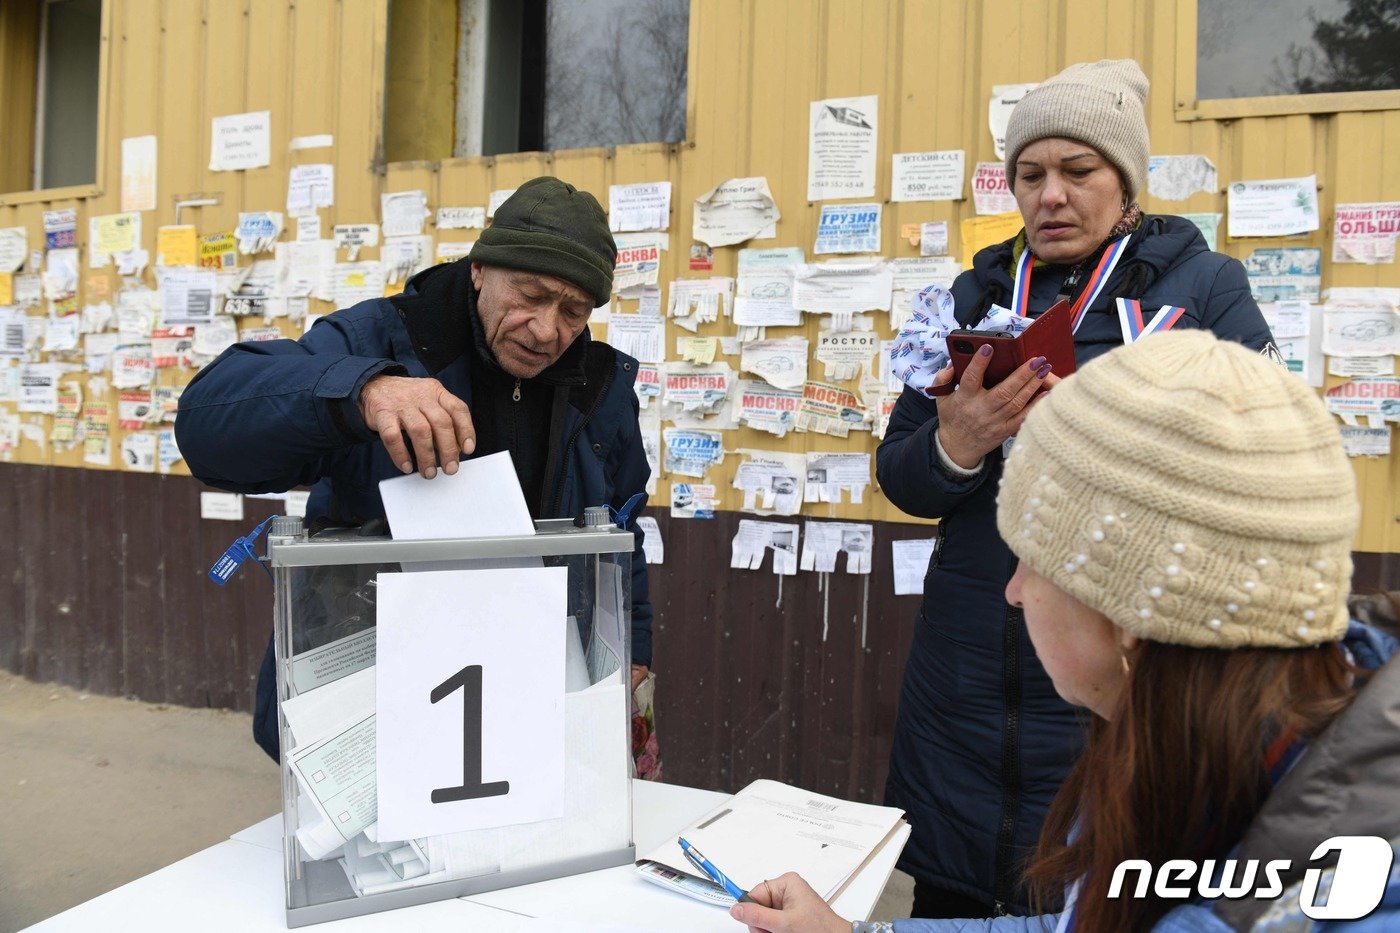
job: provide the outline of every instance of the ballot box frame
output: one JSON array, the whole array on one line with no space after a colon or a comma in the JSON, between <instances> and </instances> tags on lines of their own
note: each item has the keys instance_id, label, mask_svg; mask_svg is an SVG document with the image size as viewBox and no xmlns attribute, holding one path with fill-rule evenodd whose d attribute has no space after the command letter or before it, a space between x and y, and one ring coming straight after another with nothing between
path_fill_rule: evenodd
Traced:
<instances>
[{"instance_id":1,"label":"ballot box frame","mask_svg":"<svg viewBox=\"0 0 1400 933\"><path fill-rule=\"evenodd\" d=\"M288 571L302 568L533 557L605 557L622 568L624 591L620 672L630 705L630 566L635 546L635 534L616 525L582 526L569 519L537 520L535 535L408 541L395 541L386 537L361 537L355 529L338 529L309 538L305 534L269 536L267 556L276 582L274 636L278 698L278 730L284 741L288 733L281 703L291 696L289 679L292 660L287 641L292 609ZM353 895L325 902L292 906L293 883L307 887L313 883L301 870L310 864L331 875L342 872L335 862L301 860L295 835L297 779L284 755L282 762L284 891L287 926L294 928L559 878L634 863L636 857L635 832L631 803L631 781L627 781L626 846L531 866L362 896ZM630 706L617 726L630 736Z\"/></svg>"}]
</instances>

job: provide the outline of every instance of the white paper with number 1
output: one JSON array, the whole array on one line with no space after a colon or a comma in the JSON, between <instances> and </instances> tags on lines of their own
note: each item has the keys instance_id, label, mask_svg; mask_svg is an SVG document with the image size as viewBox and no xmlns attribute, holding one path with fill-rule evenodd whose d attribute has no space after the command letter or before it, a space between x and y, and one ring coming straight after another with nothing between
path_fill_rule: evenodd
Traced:
<instances>
[{"instance_id":1,"label":"white paper with number 1","mask_svg":"<svg viewBox=\"0 0 1400 933\"><path fill-rule=\"evenodd\" d=\"M567 571L566 567L383 573L378 576L377 763L379 840L398 840L562 818L565 804L564 669Z\"/></svg>"}]
</instances>

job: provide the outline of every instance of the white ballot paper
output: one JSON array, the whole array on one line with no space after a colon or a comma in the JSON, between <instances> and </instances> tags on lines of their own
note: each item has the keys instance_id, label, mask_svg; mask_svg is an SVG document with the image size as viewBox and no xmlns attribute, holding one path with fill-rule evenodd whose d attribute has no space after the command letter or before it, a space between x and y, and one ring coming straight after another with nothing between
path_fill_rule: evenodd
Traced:
<instances>
[{"instance_id":1,"label":"white ballot paper","mask_svg":"<svg viewBox=\"0 0 1400 933\"><path fill-rule=\"evenodd\" d=\"M770 238L776 235L775 224L781 217L765 177L730 178L695 199L692 226L692 239L713 247L733 245L755 238Z\"/></svg>"},{"instance_id":2,"label":"white ballot paper","mask_svg":"<svg viewBox=\"0 0 1400 933\"><path fill-rule=\"evenodd\" d=\"M503 452L461 462L455 476L440 472L430 481L416 473L383 480L378 484L394 540L532 535L534 527L509 454Z\"/></svg>"},{"instance_id":3,"label":"white ballot paper","mask_svg":"<svg viewBox=\"0 0 1400 933\"><path fill-rule=\"evenodd\" d=\"M936 538L891 541L892 549L895 595L922 595L924 578L936 546Z\"/></svg>"},{"instance_id":4,"label":"white ballot paper","mask_svg":"<svg viewBox=\"0 0 1400 933\"><path fill-rule=\"evenodd\" d=\"M889 311L893 284L893 273L888 263L880 260L833 260L828 262L799 266L795 276L793 296L793 306L807 312L836 312L850 314L868 310Z\"/></svg>"},{"instance_id":5,"label":"white ballot paper","mask_svg":"<svg viewBox=\"0 0 1400 933\"><path fill-rule=\"evenodd\" d=\"M316 739L307 739L286 752L303 794L302 801L311 805L319 819L314 821L304 816L296 834L313 857L324 857L374 823L376 818L375 737L375 719L372 700L368 710L349 704L341 708L342 718L332 726L325 726L323 718L332 714L335 709L322 706L311 709L310 722L303 723L302 732L309 735L312 723L320 731Z\"/></svg>"},{"instance_id":6,"label":"white ballot paper","mask_svg":"<svg viewBox=\"0 0 1400 933\"><path fill-rule=\"evenodd\" d=\"M380 725L377 736L378 838L396 840L557 819L565 814L565 628L560 624L567 614L567 567L379 573L377 604L378 650L376 711Z\"/></svg>"},{"instance_id":7,"label":"white ballot paper","mask_svg":"<svg viewBox=\"0 0 1400 933\"><path fill-rule=\"evenodd\" d=\"M798 525L779 522L769 522L745 519L740 521L738 529L731 545L731 568L757 570L761 568L767 551L771 548L773 552L773 573L777 575L790 576L797 574L797 558L800 530Z\"/></svg>"},{"instance_id":8,"label":"white ballot paper","mask_svg":"<svg viewBox=\"0 0 1400 933\"><path fill-rule=\"evenodd\" d=\"M837 553L842 550L847 553L846 573L851 574L869 574L871 570L871 560L873 544L873 525L860 523L817 522L805 521L804 540L800 563L801 569L822 572L835 572Z\"/></svg>"},{"instance_id":9,"label":"white ballot paper","mask_svg":"<svg viewBox=\"0 0 1400 933\"><path fill-rule=\"evenodd\" d=\"M852 503L857 504L862 503L864 490L870 481L870 456L869 452L857 453L828 453L809 451L806 455L806 478L804 499L808 502L840 502L842 490L848 492Z\"/></svg>"},{"instance_id":10,"label":"white ballot paper","mask_svg":"<svg viewBox=\"0 0 1400 933\"><path fill-rule=\"evenodd\" d=\"M747 458L736 470L733 486L743 491L742 510L761 514L796 515L800 509L803 498L803 478L805 474L805 459L804 454L742 448L737 452Z\"/></svg>"},{"instance_id":11,"label":"white ballot paper","mask_svg":"<svg viewBox=\"0 0 1400 933\"><path fill-rule=\"evenodd\" d=\"M822 898L830 900L902 824L902 810L829 797L770 780L758 780L637 860L637 868L644 873L648 863L663 865L684 876L711 884L684 856L677 840L683 836L745 891L786 871L797 872Z\"/></svg>"}]
</instances>

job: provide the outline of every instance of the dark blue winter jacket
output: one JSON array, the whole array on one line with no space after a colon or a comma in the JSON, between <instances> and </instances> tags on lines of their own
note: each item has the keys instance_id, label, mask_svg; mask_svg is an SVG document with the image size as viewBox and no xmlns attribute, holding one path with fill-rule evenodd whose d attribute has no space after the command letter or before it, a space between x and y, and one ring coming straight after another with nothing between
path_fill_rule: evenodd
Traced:
<instances>
[{"instance_id":1,"label":"dark blue winter jacket","mask_svg":"<svg viewBox=\"0 0 1400 933\"><path fill-rule=\"evenodd\" d=\"M306 520L356 525L385 517L377 483L401 474L359 412L357 400L365 383L380 373L434 378L472 407L471 369L483 365L474 342L475 292L464 261L435 266L410 279L402 295L365 301L318 320L301 339L236 344L196 375L181 396L175 430L182 456L194 475L211 486L246 493L282 491L313 483ZM590 337L586 329L555 364L535 379L551 386L555 396L542 501L530 505L537 518L576 517L588 506L607 504L620 511L628 498L645 490L649 472L637 420L638 403L633 390L637 361ZM645 504L644 494L627 521L637 541L632 560L632 660L650 665L652 608L636 516ZM254 732L260 744L276 758L275 685L270 654L260 674ZM570 375L550 380L551 371L565 371Z\"/></svg>"},{"instance_id":2,"label":"dark blue winter jacket","mask_svg":"<svg viewBox=\"0 0 1400 933\"><path fill-rule=\"evenodd\" d=\"M919 882L960 893L1009 912L1030 912L1020 872L1036 841L1047 808L1082 746L1083 726L1077 713L1059 698L1033 650L1020 612L1005 601L1004 592L1016 562L995 528L996 494L1002 467L1002 451L989 453L976 476L962 478L943 470L932 443L938 420L935 402L907 387L898 401L877 456L877 479L890 500L909 515L939 519L938 544L925 578L923 602L902 686L885 803L905 809L913 831L898 865ZM1165 304L1187 309L1177 327L1204 328L1258 350L1272 345L1270 332L1250 292L1242 264L1208 249L1196 226L1179 217L1150 215L1134 235L1115 271L1085 317L1074 339L1078 366L1123 343L1115 297L1138 298L1148 316ZM952 286L958 319L970 328L979 321L990 303L1011 306L1013 240L981 250ZM1037 316L1054 302L1068 269L1044 265L1032 275L1029 314Z\"/></svg>"}]
</instances>

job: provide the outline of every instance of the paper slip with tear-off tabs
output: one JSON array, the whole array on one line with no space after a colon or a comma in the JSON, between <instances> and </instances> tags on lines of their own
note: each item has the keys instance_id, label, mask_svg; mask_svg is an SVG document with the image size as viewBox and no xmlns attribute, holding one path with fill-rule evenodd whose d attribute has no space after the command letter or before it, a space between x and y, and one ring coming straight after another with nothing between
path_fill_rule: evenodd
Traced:
<instances>
[{"instance_id":1,"label":"paper slip with tear-off tabs","mask_svg":"<svg viewBox=\"0 0 1400 933\"><path fill-rule=\"evenodd\" d=\"M818 794L770 780L758 780L636 861L636 870L648 880L706 902L728 906L734 901L689 863L677 842L682 835L745 892L765 880L789 871L799 873L823 899L832 900L863 865L892 838L903 821L901 809L847 801Z\"/></svg>"}]
</instances>

